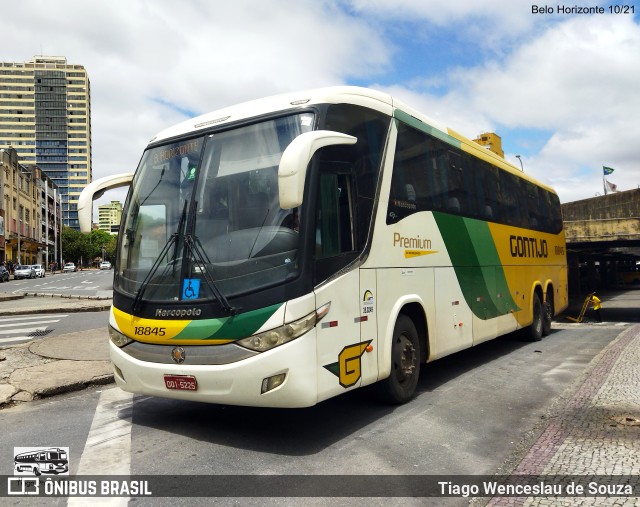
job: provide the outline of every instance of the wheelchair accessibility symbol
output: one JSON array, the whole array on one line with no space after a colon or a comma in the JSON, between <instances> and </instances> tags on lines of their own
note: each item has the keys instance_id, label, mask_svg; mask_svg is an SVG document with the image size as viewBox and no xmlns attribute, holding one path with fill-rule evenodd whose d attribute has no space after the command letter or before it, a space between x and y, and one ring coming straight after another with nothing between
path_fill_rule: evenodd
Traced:
<instances>
[{"instance_id":1,"label":"wheelchair accessibility symbol","mask_svg":"<svg viewBox=\"0 0 640 507\"><path fill-rule=\"evenodd\" d=\"M200 279L185 279L183 282L182 299L197 299L199 296L200 283Z\"/></svg>"}]
</instances>

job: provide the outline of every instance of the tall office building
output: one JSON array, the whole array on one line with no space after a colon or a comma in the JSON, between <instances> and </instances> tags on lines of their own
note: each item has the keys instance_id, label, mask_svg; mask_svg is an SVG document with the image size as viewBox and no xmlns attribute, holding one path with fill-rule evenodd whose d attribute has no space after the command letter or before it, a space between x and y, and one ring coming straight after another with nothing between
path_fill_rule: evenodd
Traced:
<instances>
[{"instance_id":1,"label":"tall office building","mask_svg":"<svg viewBox=\"0 0 640 507\"><path fill-rule=\"evenodd\" d=\"M82 65L68 64L65 57L36 56L31 60L23 63L11 62L0 62L0 147L12 147L17 151L20 163L25 166L37 166L48 175L57 187L62 197L62 220L64 225L79 229L77 203L80 193L92 179L91 161L90 86L87 72Z\"/></svg>"}]
</instances>

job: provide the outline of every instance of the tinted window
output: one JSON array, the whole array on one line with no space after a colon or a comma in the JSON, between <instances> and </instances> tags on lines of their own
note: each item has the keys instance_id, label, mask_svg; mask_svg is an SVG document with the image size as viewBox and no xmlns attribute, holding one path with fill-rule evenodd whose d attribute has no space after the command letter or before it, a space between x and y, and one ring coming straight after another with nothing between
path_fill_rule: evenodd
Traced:
<instances>
[{"instance_id":1,"label":"tinted window","mask_svg":"<svg viewBox=\"0 0 640 507\"><path fill-rule=\"evenodd\" d=\"M557 233L563 229L559 200L556 195L514 174L501 170L485 161L476 158L426 133L398 121L398 135L388 207L387 224L395 223L418 211L438 211L552 233Z\"/></svg>"}]
</instances>

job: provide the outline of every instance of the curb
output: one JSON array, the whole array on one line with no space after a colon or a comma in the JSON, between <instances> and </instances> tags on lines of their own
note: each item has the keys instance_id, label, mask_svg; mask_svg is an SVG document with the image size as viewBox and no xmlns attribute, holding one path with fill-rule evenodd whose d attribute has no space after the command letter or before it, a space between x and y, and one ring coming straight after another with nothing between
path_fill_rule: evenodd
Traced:
<instances>
[{"instance_id":1,"label":"curb","mask_svg":"<svg viewBox=\"0 0 640 507\"><path fill-rule=\"evenodd\" d=\"M97 377L88 381L81 381L58 385L53 387L44 389L33 393L26 391L19 391L13 394L11 399L4 402L0 402L0 410L11 408L23 403L43 399L61 394L81 391L94 386L102 386L111 384L115 382L113 373L111 374ZM19 395L25 392L27 396L22 400Z\"/></svg>"},{"instance_id":2,"label":"curb","mask_svg":"<svg viewBox=\"0 0 640 507\"><path fill-rule=\"evenodd\" d=\"M15 295L7 294L4 294L0 295L0 302L3 301L10 301L22 299L26 296L22 295Z\"/></svg>"},{"instance_id":3,"label":"curb","mask_svg":"<svg viewBox=\"0 0 640 507\"><path fill-rule=\"evenodd\" d=\"M62 313L60 312L69 313L95 312L108 311L111 307L111 303L95 306L85 306L66 308L29 308L21 310L14 310L2 316L26 315L30 315L37 311L37 313L45 314Z\"/></svg>"},{"instance_id":4,"label":"curb","mask_svg":"<svg viewBox=\"0 0 640 507\"><path fill-rule=\"evenodd\" d=\"M113 297L103 296L91 296L69 295L60 294L40 293L35 292L33 293L24 292L21 296L11 297L6 299L18 299L22 297L41 297L45 298L49 297L53 298L55 297L65 299L91 300L96 300L100 301L103 300L107 300L111 301Z\"/></svg>"}]
</instances>

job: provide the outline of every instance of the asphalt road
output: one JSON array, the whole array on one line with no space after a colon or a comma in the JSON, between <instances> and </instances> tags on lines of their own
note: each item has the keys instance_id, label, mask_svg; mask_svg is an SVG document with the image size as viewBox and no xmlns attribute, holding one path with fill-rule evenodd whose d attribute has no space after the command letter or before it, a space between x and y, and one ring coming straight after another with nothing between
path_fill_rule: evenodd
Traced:
<instances>
[{"instance_id":1,"label":"asphalt road","mask_svg":"<svg viewBox=\"0 0 640 507\"><path fill-rule=\"evenodd\" d=\"M307 409L284 410L221 406L144 397L131 397L116 388L92 390L37 401L0 412L0 425L5 429L0 446L0 456L12 456L13 446L44 446L70 447L71 473L93 474L122 473L160 475L202 475L241 474L250 483L253 475L332 474L344 477L354 474L407 475L426 474L458 475L495 473L506 462L516 462L537 427L553 414L554 404L562 403L563 392L580 379L587 365L624 327L609 323L601 326L562 326L540 342L530 344L514 333L424 366L415 400L398 408L379 404L368 389L351 392ZM345 499L242 498L217 500L216 505L345 505ZM366 505L467 505L465 499L383 498L366 500ZM87 442L109 438L94 422L105 406L117 424L113 439L103 452ZM189 498L193 492L185 491L185 498L157 499L137 499L134 505L211 505L211 500ZM12 459L0 461L0 474L12 474Z\"/></svg>"},{"instance_id":2,"label":"asphalt road","mask_svg":"<svg viewBox=\"0 0 640 507\"><path fill-rule=\"evenodd\" d=\"M0 284L0 292L20 294L25 292L32 293L58 294L84 296L92 296L111 297L112 293L113 277L113 270L86 270L73 273L57 273L52 275L48 273L44 278L14 280L13 278L8 282Z\"/></svg>"}]
</instances>

